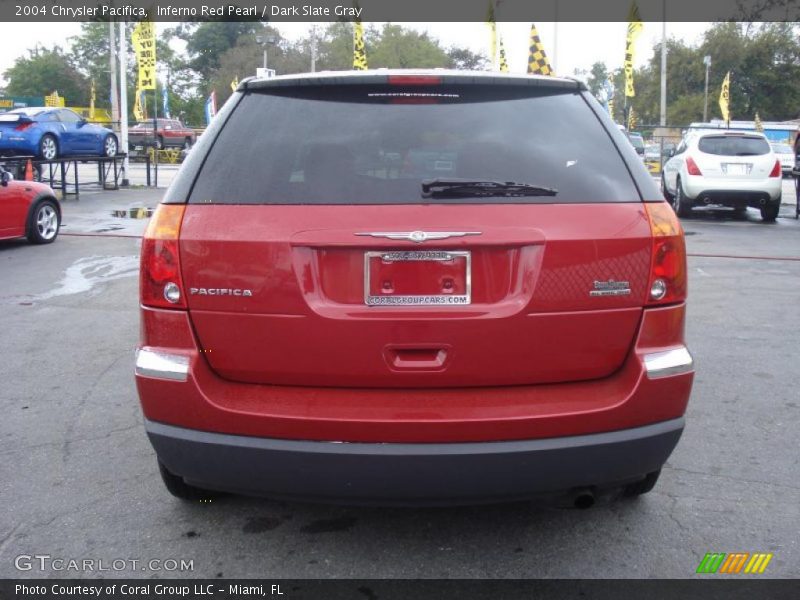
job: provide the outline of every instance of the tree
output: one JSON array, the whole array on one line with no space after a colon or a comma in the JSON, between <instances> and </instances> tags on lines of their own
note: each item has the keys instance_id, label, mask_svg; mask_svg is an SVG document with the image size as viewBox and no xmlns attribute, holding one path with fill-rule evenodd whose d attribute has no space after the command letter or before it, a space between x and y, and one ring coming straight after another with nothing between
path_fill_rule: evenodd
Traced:
<instances>
[{"instance_id":1,"label":"tree","mask_svg":"<svg viewBox=\"0 0 800 600\"><path fill-rule=\"evenodd\" d=\"M13 66L4 72L4 77L8 82L5 93L15 96L44 96L56 91L71 105L88 106L90 87L89 81L75 67L67 54L59 46L54 46L51 50L38 48L28 51L28 55L17 58Z\"/></svg>"},{"instance_id":2,"label":"tree","mask_svg":"<svg viewBox=\"0 0 800 600\"><path fill-rule=\"evenodd\" d=\"M189 24L176 30L176 34L187 42L186 49L190 58L188 65L200 74L201 78L206 79L210 78L215 70L219 68L221 58L226 51L236 46L243 36L254 35L263 29L263 24L251 22L230 22L212 21L199 24Z\"/></svg>"}]
</instances>

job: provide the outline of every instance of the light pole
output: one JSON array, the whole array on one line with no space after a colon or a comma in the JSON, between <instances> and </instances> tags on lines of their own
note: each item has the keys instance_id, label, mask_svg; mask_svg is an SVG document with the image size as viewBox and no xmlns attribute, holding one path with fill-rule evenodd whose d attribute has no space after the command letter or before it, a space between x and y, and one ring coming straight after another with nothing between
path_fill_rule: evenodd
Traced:
<instances>
[{"instance_id":1,"label":"light pole","mask_svg":"<svg viewBox=\"0 0 800 600\"><path fill-rule=\"evenodd\" d=\"M707 121L708 94L709 71L711 64L711 55L706 55L703 60L705 67L705 84L704 103L703 122L706 123Z\"/></svg>"},{"instance_id":2,"label":"light pole","mask_svg":"<svg viewBox=\"0 0 800 600\"><path fill-rule=\"evenodd\" d=\"M263 68L266 70L268 66L268 60L267 49L269 44L273 44L277 41L274 35L259 35L255 38L257 43L262 44L264 48L263 53Z\"/></svg>"}]
</instances>

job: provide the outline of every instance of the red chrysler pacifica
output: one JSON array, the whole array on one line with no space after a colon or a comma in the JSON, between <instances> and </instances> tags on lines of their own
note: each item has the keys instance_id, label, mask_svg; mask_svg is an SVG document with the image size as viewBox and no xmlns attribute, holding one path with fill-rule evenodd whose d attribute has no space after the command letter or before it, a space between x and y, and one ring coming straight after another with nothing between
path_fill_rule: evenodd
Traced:
<instances>
[{"instance_id":1,"label":"red chrysler pacifica","mask_svg":"<svg viewBox=\"0 0 800 600\"><path fill-rule=\"evenodd\" d=\"M166 487L177 497L192 499L216 491L350 503L420 504L489 502L566 492L584 507L602 490L622 490L630 496L649 492L682 433L694 366L683 339L687 278L683 232L675 216L625 137L580 83L561 78L468 72L380 70L372 72L320 73L244 81L201 138L154 215L143 240L141 260L141 338L134 369L146 425Z\"/></svg>"}]
</instances>

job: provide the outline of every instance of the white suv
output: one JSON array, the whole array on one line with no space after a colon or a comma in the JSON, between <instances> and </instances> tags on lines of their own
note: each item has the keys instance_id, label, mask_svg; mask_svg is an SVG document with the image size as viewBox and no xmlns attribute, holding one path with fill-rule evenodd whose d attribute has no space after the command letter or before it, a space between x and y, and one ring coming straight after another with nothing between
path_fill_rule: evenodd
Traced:
<instances>
[{"instance_id":1,"label":"white suv","mask_svg":"<svg viewBox=\"0 0 800 600\"><path fill-rule=\"evenodd\" d=\"M687 135L664 166L661 185L665 197L671 202L676 213L682 217L688 216L694 206L719 205L730 207L743 214L748 206L760 209L763 221L774 222L778 215L781 201L782 177L781 166L765 136L755 132L735 132L722 130L718 131L691 132Z\"/></svg>"}]
</instances>

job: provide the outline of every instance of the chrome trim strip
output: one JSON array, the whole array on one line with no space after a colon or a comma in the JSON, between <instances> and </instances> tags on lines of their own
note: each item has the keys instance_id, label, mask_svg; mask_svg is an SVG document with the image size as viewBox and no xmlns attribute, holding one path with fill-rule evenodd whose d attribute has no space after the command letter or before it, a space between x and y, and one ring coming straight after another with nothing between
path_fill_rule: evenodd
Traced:
<instances>
[{"instance_id":1,"label":"chrome trim strip","mask_svg":"<svg viewBox=\"0 0 800 600\"><path fill-rule=\"evenodd\" d=\"M688 372L694 368L693 358L686 347L681 347L665 351L643 355L643 360L648 378L653 379Z\"/></svg>"},{"instance_id":2,"label":"chrome trim strip","mask_svg":"<svg viewBox=\"0 0 800 600\"><path fill-rule=\"evenodd\" d=\"M482 234L482 232L444 231L413 231L411 232L363 232L355 233L356 236L361 236L379 238L387 238L393 240L405 240L420 243L430 240L440 240L455 237L462 237Z\"/></svg>"},{"instance_id":3,"label":"chrome trim strip","mask_svg":"<svg viewBox=\"0 0 800 600\"><path fill-rule=\"evenodd\" d=\"M186 381L188 378L189 364L189 357L182 355L172 354L161 352L146 348L136 349L135 374L143 376L181 381Z\"/></svg>"}]
</instances>

